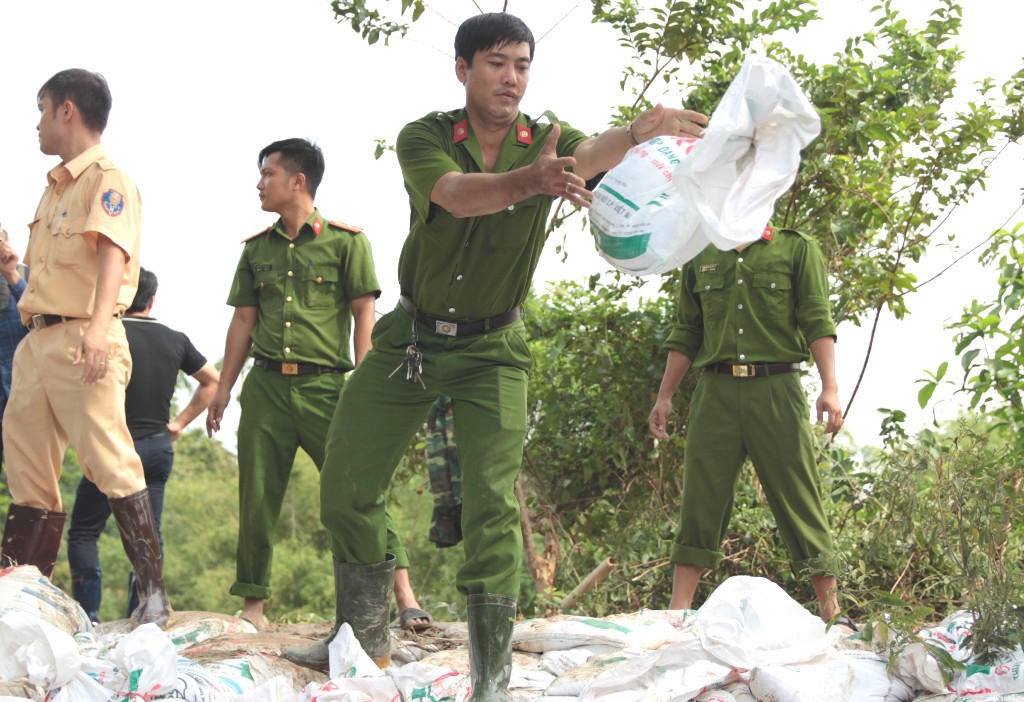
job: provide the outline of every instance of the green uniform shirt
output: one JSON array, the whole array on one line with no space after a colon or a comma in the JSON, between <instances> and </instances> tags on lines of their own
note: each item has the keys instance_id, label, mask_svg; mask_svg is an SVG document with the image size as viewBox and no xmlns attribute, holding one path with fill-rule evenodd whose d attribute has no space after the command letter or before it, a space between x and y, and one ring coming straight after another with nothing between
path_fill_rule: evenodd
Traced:
<instances>
[{"instance_id":1,"label":"green uniform shirt","mask_svg":"<svg viewBox=\"0 0 1024 702\"><path fill-rule=\"evenodd\" d=\"M293 242L285 235L281 221L247 241L239 261L228 299L229 306L258 306L258 321L252 333L252 355L284 362L303 362L350 370L354 367L350 346L352 315L350 301L367 294L380 295L368 239L356 229L324 220L315 209Z\"/></svg>"},{"instance_id":2,"label":"green uniform shirt","mask_svg":"<svg viewBox=\"0 0 1024 702\"><path fill-rule=\"evenodd\" d=\"M508 207L506 211L479 217L457 218L430 200L431 192L438 179L449 172L484 173L480 145L469 125L464 108L450 112L434 112L402 128L396 148L411 206L411 228L399 261L400 292L429 315L455 321L472 321L504 313L523 303L529 291L532 277L545 242L544 233L553 198L541 194ZM519 114L516 128L510 130L492 172L503 173L533 163L553 126ZM558 157L571 156L587 135L561 122L561 133L557 147Z\"/></svg>"},{"instance_id":3,"label":"green uniform shirt","mask_svg":"<svg viewBox=\"0 0 1024 702\"><path fill-rule=\"evenodd\" d=\"M828 284L823 255L814 239L795 231L778 229L770 238L758 240L741 251L725 251L709 246L683 267L676 321L664 346L680 352L692 360L695 368L717 363L742 364L807 361L810 357L809 342L836 334L828 298Z\"/></svg>"}]
</instances>

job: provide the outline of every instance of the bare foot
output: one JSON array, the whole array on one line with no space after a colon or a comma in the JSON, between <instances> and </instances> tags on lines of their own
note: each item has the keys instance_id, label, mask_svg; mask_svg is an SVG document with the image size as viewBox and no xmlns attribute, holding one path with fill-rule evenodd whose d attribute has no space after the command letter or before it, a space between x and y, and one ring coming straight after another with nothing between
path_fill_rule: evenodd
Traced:
<instances>
[{"instance_id":1,"label":"bare foot","mask_svg":"<svg viewBox=\"0 0 1024 702\"><path fill-rule=\"evenodd\" d=\"M250 598L246 597L244 603L243 608L239 617L249 622L255 627L257 631L264 631L267 625L267 621L264 615L263 610L264 600L259 598Z\"/></svg>"},{"instance_id":2,"label":"bare foot","mask_svg":"<svg viewBox=\"0 0 1024 702\"><path fill-rule=\"evenodd\" d=\"M394 581L394 595L399 617L398 622L404 629L418 633L429 629L433 623L431 616L421 609L410 583L407 569L403 568L395 570Z\"/></svg>"}]
</instances>

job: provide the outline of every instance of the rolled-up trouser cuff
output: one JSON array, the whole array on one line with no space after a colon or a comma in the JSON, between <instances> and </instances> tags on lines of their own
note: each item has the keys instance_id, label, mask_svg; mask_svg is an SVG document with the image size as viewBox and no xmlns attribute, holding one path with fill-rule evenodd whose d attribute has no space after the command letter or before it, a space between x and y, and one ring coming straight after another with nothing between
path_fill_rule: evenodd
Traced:
<instances>
[{"instance_id":1,"label":"rolled-up trouser cuff","mask_svg":"<svg viewBox=\"0 0 1024 702\"><path fill-rule=\"evenodd\" d=\"M395 567L397 569L408 569L410 566L410 561L406 549L403 547L394 548L392 544L388 544L387 552L394 555Z\"/></svg>"},{"instance_id":2,"label":"rolled-up trouser cuff","mask_svg":"<svg viewBox=\"0 0 1024 702\"><path fill-rule=\"evenodd\" d=\"M839 572L839 562L836 553L822 553L815 557L803 560L791 562L791 568L794 575L799 578L807 577L826 576L837 576Z\"/></svg>"},{"instance_id":3,"label":"rolled-up trouser cuff","mask_svg":"<svg viewBox=\"0 0 1024 702\"><path fill-rule=\"evenodd\" d=\"M718 566L723 556L722 552L718 551L710 551L703 549L695 548L674 543L671 550L670 559L673 564L697 566L709 569L713 569Z\"/></svg>"},{"instance_id":4,"label":"rolled-up trouser cuff","mask_svg":"<svg viewBox=\"0 0 1024 702\"><path fill-rule=\"evenodd\" d=\"M269 599L272 591L270 587L235 582L230 589L230 595L247 598Z\"/></svg>"}]
</instances>

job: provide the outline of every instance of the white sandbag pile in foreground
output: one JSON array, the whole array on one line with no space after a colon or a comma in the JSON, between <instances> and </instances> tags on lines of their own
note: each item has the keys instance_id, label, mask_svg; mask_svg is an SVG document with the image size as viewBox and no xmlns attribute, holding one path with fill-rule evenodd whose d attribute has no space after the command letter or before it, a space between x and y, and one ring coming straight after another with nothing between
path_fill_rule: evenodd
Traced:
<instances>
[{"instance_id":1,"label":"white sandbag pile in foreground","mask_svg":"<svg viewBox=\"0 0 1024 702\"><path fill-rule=\"evenodd\" d=\"M795 664L770 664L758 666L749 673L749 690L758 700L790 700L794 702L821 702L825 700L855 700L859 702L884 702L915 699L914 690L902 680L888 675L885 662L875 655L867 652L847 651Z\"/></svg>"},{"instance_id":2,"label":"white sandbag pile in foreground","mask_svg":"<svg viewBox=\"0 0 1024 702\"><path fill-rule=\"evenodd\" d=\"M972 631L973 617L969 612L955 612L944 619L938 626L923 629L917 633L922 641L942 649L952 657L966 666L948 686L943 682L936 662L921 643L908 646L896 663L896 672L912 686L935 693L955 693L947 699L958 699L957 695L966 699L977 700L992 700L1024 698L1024 683L1024 652L1019 646L1014 650L1003 654L991 664L982 665L975 661L968 642Z\"/></svg>"},{"instance_id":3,"label":"white sandbag pile in foreground","mask_svg":"<svg viewBox=\"0 0 1024 702\"><path fill-rule=\"evenodd\" d=\"M728 579L697 612L645 611L603 618L559 617L521 622L515 628L511 691L514 700L630 702L676 701L721 702L902 702L917 699L938 702L1024 702L1024 655L1019 649L995 666L970 666L946 689L923 648L909 648L890 677L884 660L870 652L845 650L836 629L827 629L769 580L738 576ZM70 599L35 573L16 573L21 587L0 589L0 649L0 702L29 699L63 702L113 702L172 699L199 702L393 702L431 699L464 702L471 693L467 647L444 648L438 639L434 644L396 641L394 664L380 671L360 648L348 625L343 625L330 648L330 678L279 659L275 646L292 637L257 634L246 621L209 613L176 613L168 632L149 624L132 630L123 622L102 625L94 631L67 631L79 627L74 617L53 617L50 613L71 608ZM970 631L970 617L959 612L934 628L921 631L922 641L937 642L970 663L970 651L959 646ZM50 602L33 615L9 603L27 601L25 586L34 581ZM12 573L0 570L0 583Z\"/></svg>"},{"instance_id":4,"label":"white sandbag pile in foreground","mask_svg":"<svg viewBox=\"0 0 1024 702\"><path fill-rule=\"evenodd\" d=\"M589 214L590 227L602 256L620 271L639 276L664 273L681 266L710 244L726 250L759 239L773 212L775 202L792 184L798 171L802 149L820 133L820 119L800 87L782 65L765 57L748 56L712 116L702 139L656 137L630 150L620 164L608 172L597 187Z\"/></svg>"},{"instance_id":5,"label":"white sandbag pile in foreground","mask_svg":"<svg viewBox=\"0 0 1024 702\"><path fill-rule=\"evenodd\" d=\"M21 612L52 625L58 629L72 635L82 632L89 632L92 628L87 615L78 603L41 575L40 571L34 566L20 566L0 570L0 616L12 612Z\"/></svg>"},{"instance_id":6,"label":"white sandbag pile in foreground","mask_svg":"<svg viewBox=\"0 0 1024 702\"><path fill-rule=\"evenodd\" d=\"M258 651L240 655L233 650L218 659L207 650L202 665L179 655L184 650L199 650L198 645L216 637L221 639L248 634L258 640L256 630L246 621L214 613L175 612L167 632L149 624L132 629L128 621L105 623L93 629L76 601L42 577L34 566L21 566L0 571L0 698L35 699L50 702L105 702L131 700L175 699L196 702L231 702L278 675L290 685L314 681L318 687L327 677Z\"/></svg>"}]
</instances>

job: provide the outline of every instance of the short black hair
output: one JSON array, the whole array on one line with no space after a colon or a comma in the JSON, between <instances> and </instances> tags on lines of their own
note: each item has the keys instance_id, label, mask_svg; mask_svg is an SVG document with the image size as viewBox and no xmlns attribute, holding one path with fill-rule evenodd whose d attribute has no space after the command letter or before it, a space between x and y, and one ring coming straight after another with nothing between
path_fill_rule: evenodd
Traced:
<instances>
[{"instance_id":1,"label":"short black hair","mask_svg":"<svg viewBox=\"0 0 1024 702\"><path fill-rule=\"evenodd\" d=\"M260 152L258 158L258 167L262 168L263 163L266 158L275 153L280 154L279 161L291 174L303 173L306 177L307 188L311 196L315 198L316 192L322 180L325 169L325 161L322 151L319 146L304 138L292 138L274 142L263 148Z\"/></svg>"},{"instance_id":2,"label":"short black hair","mask_svg":"<svg viewBox=\"0 0 1024 702\"><path fill-rule=\"evenodd\" d=\"M55 109L68 100L75 104L86 127L100 134L105 130L112 104L112 97L106 80L101 74L82 69L67 69L57 73L44 83L36 96L40 101L44 96L49 98Z\"/></svg>"},{"instance_id":3,"label":"short black hair","mask_svg":"<svg viewBox=\"0 0 1024 702\"><path fill-rule=\"evenodd\" d=\"M533 60L535 47L534 36L526 24L516 16L503 12L477 14L464 21L456 33L454 45L456 58L462 57L470 66L477 52L508 44L528 43L530 51L530 59Z\"/></svg>"},{"instance_id":4,"label":"short black hair","mask_svg":"<svg viewBox=\"0 0 1024 702\"><path fill-rule=\"evenodd\" d=\"M125 313L131 314L145 311L156 294L158 286L158 280L154 273L144 268L140 268L137 292L131 304Z\"/></svg>"}]
</instances>

